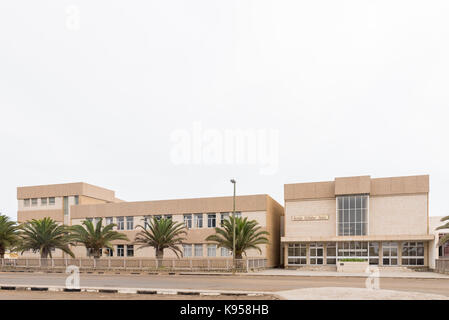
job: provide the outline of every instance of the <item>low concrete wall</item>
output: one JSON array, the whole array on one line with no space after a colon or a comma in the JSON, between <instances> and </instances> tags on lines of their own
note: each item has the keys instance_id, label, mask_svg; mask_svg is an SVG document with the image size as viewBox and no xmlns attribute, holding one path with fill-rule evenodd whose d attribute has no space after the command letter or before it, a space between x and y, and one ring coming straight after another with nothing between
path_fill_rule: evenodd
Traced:
<instances>
[{"instance_id":1,"label":"low concrete wall","mask_svg":"<svg viewBox=\"0 0 449 320\"><path fill-rule=\"evenodd\" d=\"M337 272L358 273L362 273L366 271L367 267L369 267L369 262L367 261L360 262L346 261L338 261L337 264Z\"/></svg>"}]
</instances>

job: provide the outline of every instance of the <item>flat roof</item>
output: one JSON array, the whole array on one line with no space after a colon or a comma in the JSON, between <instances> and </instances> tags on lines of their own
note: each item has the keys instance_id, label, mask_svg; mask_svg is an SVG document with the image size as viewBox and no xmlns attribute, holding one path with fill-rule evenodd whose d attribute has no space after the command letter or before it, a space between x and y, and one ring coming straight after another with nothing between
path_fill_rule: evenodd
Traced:
<instances>
[{"instance_id":1,"label":"flat roof","mask_svg":"<svg viewBox=\"0 0 449 320\"><path fill-rule=\"evenodd\" d=\"M45 185L31 186L17 187L17 199L22 199L46 197L56 197L80 195L94 198L112 202L115 201L115 191L104 188L86 183L82 182L78 182L76 183L53 184Z\"/></svg>"},{"instance_id":2,"label":"flat roof","mask_svg":"<svg viewBox=\"0 0 449 320\"><path fill-rule=\"evenodd\" d=\"M314 199L333 198L339 195L364 194L369 194L373 196L389 195L429 193L429 175L418 175L414 176L393 177L383 178L372 178L368 176L340 177L332 181L316 182L284 184L284 197L285 201L291 200Z\"/></svg>"}]
</instances>

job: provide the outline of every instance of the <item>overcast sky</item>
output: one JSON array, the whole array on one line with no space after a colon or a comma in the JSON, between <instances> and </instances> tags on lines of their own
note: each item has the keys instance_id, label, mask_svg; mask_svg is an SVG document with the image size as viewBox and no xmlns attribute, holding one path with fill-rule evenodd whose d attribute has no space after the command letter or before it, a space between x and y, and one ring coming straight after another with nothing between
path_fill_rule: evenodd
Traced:
<instances>
[{"instance_id":1,"label":"overcast sky","mask_svg":"<svg viewBox=\"0 0 449 320\"><path fill-rule=\"evenodd\" d=\"M237 194L267 193L283 204L283 184L331 180L339 176L369 175L373 177L430 174L430 215L447 215L447 187L449 183L448 113L449 101L449 1L378 0L330 1L161 0L157 1L93 0L0 1L0 135L1 139L0 210L15 219L17 209L16 186L84 181L115 190L118 197L128 201L232 195L231 177L237 179ZM228 131L235 133L238 129L256 134L256 143L266 149L272 170L261 170L265 157L255 151L255 161L222 163L204 158L178 161L173 155L178 148L195 155L194 145L213 146L217 152ZM208 134L196 135L199 127L213 134L213 141L206 142Z\"/></svg>"}]
</instances>

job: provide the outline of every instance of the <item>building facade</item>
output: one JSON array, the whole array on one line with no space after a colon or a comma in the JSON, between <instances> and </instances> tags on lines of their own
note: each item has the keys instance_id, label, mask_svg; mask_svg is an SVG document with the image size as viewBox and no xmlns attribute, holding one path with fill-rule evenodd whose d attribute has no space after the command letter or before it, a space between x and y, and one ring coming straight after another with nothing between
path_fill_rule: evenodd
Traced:
<instances>
[{"instance_id":1,"label":"building facade","mask_svg":"<svg viewBox=\"0 0 449 320\"><path fill-rule=\"evenodd\" d=\"M130 241L113 241L114 250L104 250L102 256L117 257L155 257L155 250L151 248L141 248L133 242L140 226L144 227L151 217L157 217L171 218L176 222L184 223L187 228L187 234L182 249L184 257L193 258L229 258L232 254L228 251L204 240L210 235L215 233L215 227L219 227L222 221L232 215L233 205L233 197L222 197L131 202L127 202L117 199L113 191L83 183L43 186L19 187L17 195L19 208L18 215L18 221L23 222L33 219L38 219L48 216L59 222L68 225L74 225L81 224L84 220L89 219L96 223L101 217L104 224L116 223L115 230L126 234ZM256 220L263 229L269 232L269 243L261 246L262 253L251 248L246 255L251 258L266 258L268 266L279 266L280 246L280 228L281 218L284 213L283 207L268 195L236 196L236 215L246 217L250 220ZM77 257L85 257L89 254L84 247L78 246L72 249ZM175 253L165 249L164 258L176 258ZM63 252L55 252L53 257L63 257Z\"/></svg>"},{"instance_id":2,"label":"building facade","mask_svg":"<svg viewBox=\"0 0 449 320\"><path fill-rule=\"evenodd\" d=\"M295 268L307 266L326 266L333 269L339 259L350 258L359 258L368 260L371 265L388 266L429 267L434 236L429 227L429 175L418 176L383 178L373 179L369 176L337 178L333 181L321 182L286 184L284 188L285 207L284 226L284 233L281 238L284 265L289 268Z\"/></svg>"},{"instance_id":3,"label":"building facade","mask_svg":"<svg viewBox=\"0 0 449 320\"><path fill-rule=\"evenodd\" d=\"M430 268L435 268L435 259L449 259L449 243L447 243L442 246L438 246L439 239L443 236L449 234L449 229L444 229L436 230L436 228L445 224L445 222L441 222L441 218L444 216L430 216L430 232L434 234L435 238L430 244Z\"/></svg>"}]
</instances>

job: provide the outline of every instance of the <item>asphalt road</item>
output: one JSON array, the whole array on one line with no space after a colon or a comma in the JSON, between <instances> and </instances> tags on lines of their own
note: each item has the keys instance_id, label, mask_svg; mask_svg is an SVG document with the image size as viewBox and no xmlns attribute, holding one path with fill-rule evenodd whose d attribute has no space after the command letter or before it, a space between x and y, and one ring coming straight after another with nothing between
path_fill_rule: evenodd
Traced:
<instances>
[{"instance_id":1,"label":"asphalt road","mask_svg":"<svg viewBox=\"0 0 449 320\"><path fill-rule=\"evenodd\" d=\"M311 277L289 276L251 276L239 275L233 276L195 275L111 275L80 274L80 287L140 288L185 289L232 290L269 291L280 291L305 288L328 287L342 287L365 288L365 278L345 277ZM418 279L396 278L384 278L379 280L381 289L431 293L449 296L449 279ZM66 274L26 273L0 273L0 284L11 285L34 285L65 286Z\"/></svg>"}]
</instances>

